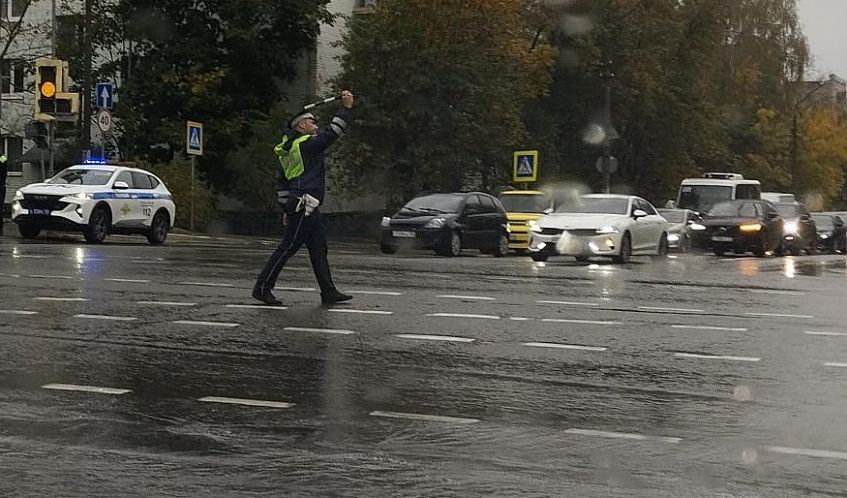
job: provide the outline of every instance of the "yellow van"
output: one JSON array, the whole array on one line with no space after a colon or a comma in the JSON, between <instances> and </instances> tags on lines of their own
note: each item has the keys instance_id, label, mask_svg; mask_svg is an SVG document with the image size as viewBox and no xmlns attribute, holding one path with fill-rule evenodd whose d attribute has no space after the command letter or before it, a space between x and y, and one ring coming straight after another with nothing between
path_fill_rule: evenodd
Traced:
<instances>
[{"instance_id":1,"label":"yellow van","mask_svg":"<svg viewBox=\"0 0 847 498\"><path fill-rule=\"evenodd\" d=\"M527 190L508 190L500 193L498 198L505 209L507 214L510 232L509 239L509 249L517 251L526 251L529 247L529 222L537 219L547 213L552 211L553 205L551 197L541 191Z\"/></svg>"}]
</instances>

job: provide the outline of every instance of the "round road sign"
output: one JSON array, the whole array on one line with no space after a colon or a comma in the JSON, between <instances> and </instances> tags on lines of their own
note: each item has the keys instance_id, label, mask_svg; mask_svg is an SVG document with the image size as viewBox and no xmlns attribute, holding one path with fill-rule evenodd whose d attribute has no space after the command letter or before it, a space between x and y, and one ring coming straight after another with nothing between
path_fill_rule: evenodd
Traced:
<instances>
[{"instance_id":1,"label":"round road sign","mask_svg":"<svg viewBox=\"0 0 847 498\"><path fill-rule=\"evenodd\" d=\"M97 113L95 118L98 126L101 131L105 133L111 130L112 124L112 119L111 114L108 109L100 109Z\"/></svg>"}]
</instances>

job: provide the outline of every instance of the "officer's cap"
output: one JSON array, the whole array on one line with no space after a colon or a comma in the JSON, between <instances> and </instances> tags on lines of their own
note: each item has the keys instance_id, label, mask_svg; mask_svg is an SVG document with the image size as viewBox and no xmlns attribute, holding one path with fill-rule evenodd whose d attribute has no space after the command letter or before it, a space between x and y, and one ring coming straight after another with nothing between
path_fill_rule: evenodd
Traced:
<instances>
[{"instance_id":1,"label":"officer's cap","mask_svg":"<svg viewBox=\"0 0 847 498\"><path fill-rule=\"evenodd\" d=\"M288 125L291 129L295 128L298 123L304 119L311 119L316 121L316 117L312 113L308 112L305 112L297 115L289 121Z\"/></svg>"}]
</instances>

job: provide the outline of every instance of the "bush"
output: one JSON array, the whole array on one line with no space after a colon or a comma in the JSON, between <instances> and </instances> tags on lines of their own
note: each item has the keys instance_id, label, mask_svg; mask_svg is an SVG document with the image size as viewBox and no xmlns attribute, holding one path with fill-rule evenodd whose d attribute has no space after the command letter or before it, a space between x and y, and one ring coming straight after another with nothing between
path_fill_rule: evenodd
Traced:
<instances>
[{"instance_id":1,"label":"bush","mask_svg":"<svg viewBox=\"0 0 847 498\"><path fill-rule=\"evenodd\" d=\"M191 229L191 210L192 190L191 167L190 160L183 158L174 158L171 162L163 164L139 164L139 167L146 169L157 175L166 185L172 194L176 209L175 226L184 229ZM212 190L204 179L200 178L196 167L193 182L194 218L194 231L202 232L215 219L214 195Z\"/></svg>"}]
</instances>

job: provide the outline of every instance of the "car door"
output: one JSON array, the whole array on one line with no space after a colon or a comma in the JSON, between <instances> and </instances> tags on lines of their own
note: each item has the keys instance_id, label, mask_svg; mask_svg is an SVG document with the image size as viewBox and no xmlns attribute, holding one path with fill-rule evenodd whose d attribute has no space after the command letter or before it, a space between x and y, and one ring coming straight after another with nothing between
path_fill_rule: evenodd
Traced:
<instances>
[{"instance_id":1,"label":"car door","mask_svg":"<svg viewBox=\"0 0 847 498\"><path fill-rule=\"evenodd\" d=\"M652 250L658 240L658 221L659 215L647 202L639 198L633 198L631 214L636 210L640 210L645 212L646 216L634 218L632 234L633 250L636 251Z\"/></svg>"},{"instance_id":2,"label":"car door","mask_svg":"<svg viewBox=\"0 0 847 498\"><path fill-rule=\"evenodd\" d=\"M485 217L479 196L475 194L469 194L463 208L462 217L465 227L463 235L463 247L472 248L478 248L482 246L481 238L484 231Z\"/></svg>"},{"instance_id":3,"label":"car door","mask_svg":"<svg viewBox=\"0 0 847 498\"><path fill-rule=\"evenodd\" d=\"M141 208L137 190L134 187L132 172L128 170L123 170L116 177L112 187L114 194L114 198L110 203L112 214L112 225L120 227L133 227L138 225L141 220ZM129 188L116 188L117 182L124 182Z\"/></svg>"},{"instance_id":4,"label":"car door","mask_svg":"<svg viewBox=\"0 0 847 498\"><path fill-rule=\"evenodd\" d=\"M153 189L154 187L153 183L154 179L142 172L138 171L132 171L131 174L133 181L133 185L136 196L139 210L135 219L136 225L150 226L153 214L155 211L155 202Z\"/></svg>"},{"instance_id":5,"label":"car door","mask_svg":"<svg viewBox=\"0 0 847 498\"><path fill-rule=\"evenodd\" d=\"M479 195L484 215L483 227L480 239L484 248L493 248L497 246L500 226L501 222L499 209L495 202L494 198L487 195Z\"/></svg>"}]
</instances>

